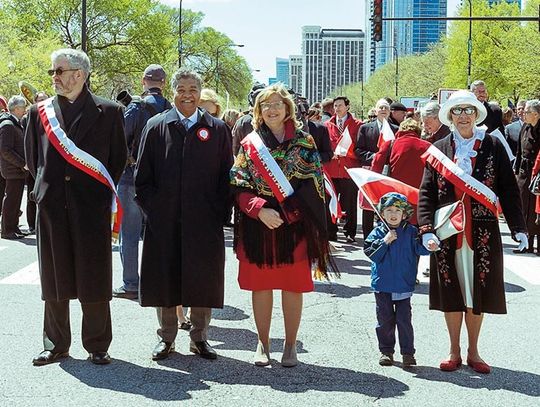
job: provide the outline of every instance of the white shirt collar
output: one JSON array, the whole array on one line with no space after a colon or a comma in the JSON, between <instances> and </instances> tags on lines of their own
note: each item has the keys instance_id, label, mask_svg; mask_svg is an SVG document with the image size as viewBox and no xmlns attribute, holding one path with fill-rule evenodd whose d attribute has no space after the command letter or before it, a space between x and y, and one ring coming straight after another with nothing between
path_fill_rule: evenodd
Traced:
<instances>
[{"instance_id":1,"label":"white shirt collar","mask_svg":"<svg viewBox=\"0 0 540 407\"><path fill-rule=\"evenodd\" d=\"M187 117L192 125L196 123L197 123L198 119L199 112L197 108L196 111L189 117ZM186 117L175 107L176 110L179 116L181 121L185 119Z\"/></svg>"}]
</instances>

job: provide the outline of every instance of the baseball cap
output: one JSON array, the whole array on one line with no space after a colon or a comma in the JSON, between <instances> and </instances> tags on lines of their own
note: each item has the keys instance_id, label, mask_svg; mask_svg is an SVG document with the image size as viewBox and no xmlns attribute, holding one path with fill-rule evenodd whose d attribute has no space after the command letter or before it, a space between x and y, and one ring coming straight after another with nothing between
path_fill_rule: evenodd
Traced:
<instances>
[{"instance_id":1,"label":"baseball cap","mask_svg":"<svg viewBox=\"0 0 540 407\"><path fill-rule=\"evenodd\" d=\"M390 104L390 110L393 111L407 111L407 108L402 103L398 102L394 102Z\"/></svg>"},{"instance_id":2,"label":"baseball cap","mask_svg":"<svg viewBox=\"0 0 540 407\"><path fill-rule=\"evenodd\" d=\"M144 78L152 81L161 82L165 80L166 76L166 74L162 66L157 64L151 64L145 69L144 74Z\"/></svg>"}]
</instances>

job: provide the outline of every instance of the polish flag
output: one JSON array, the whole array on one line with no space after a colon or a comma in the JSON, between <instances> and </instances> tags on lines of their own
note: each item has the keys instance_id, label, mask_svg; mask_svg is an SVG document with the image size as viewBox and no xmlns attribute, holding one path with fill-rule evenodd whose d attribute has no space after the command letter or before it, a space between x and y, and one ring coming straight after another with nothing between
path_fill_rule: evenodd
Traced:
<instances>
[{"instance_id":1,"label":"polish flag","mask_svg":"<svg viewBox=\"0 0 540 407\"><path fill-rule=\"evenodd\" d=\"M347 127L343 132L342 135L337 144L333 155L352 158L356 158L354 151L355 145Z\"/></svg>"},{"instance_id":2,"label":"polish flag","mask_svg":"<svg viewBox=\"0 0 540 407\"><path fill-rule=\"evenodd\" d=\"M333 223L336 224L337 220L342 217L342 213L337 193L331 179L324 168L323 170L324 183L326 194L330 196L329 205L329 209Z\"/></svg>"},{"instance_id":3,"label":"polish flag","mask_svg":"<svg viewBox=\"0 0 540 407\"><path fill-rule=\"evenodd\" d=\"M397 192L406 196L409 203L417 206L419 190L418 189L400 181L363 168L353 168L347 170L352 179L357 185L365 198L376 211L376 206L379 202L381 197L387 193L392 192Z\"/></svg>"},{"instance_id":4,"label":"polish flag","mask_svg":"<svg viewBox=\"0 0 540 407\"><path fill-rule=\"evenodd\" d=\"M392 130L387 120L385 119L384 118L382 127L377 144L377 147L380 148L383 143L390 140L394 140L395 138L394 132Z\"/></svg>"}]
</instances>

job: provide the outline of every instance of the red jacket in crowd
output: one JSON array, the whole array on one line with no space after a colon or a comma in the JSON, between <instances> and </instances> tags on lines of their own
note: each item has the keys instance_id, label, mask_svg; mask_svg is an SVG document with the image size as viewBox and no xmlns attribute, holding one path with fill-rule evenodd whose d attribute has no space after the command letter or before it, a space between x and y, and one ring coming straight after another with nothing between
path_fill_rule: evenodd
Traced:
<instances>
[{"instance_id":1,"label":"red jacket in crowd","mask_svg":"<svg viewBox=\"0 0 540 407\"><path fill-rule=\"evenodd\" d=\"M351 168L360 167L359 159L346 157L336 157L327 162L324 163L324 168L331 178L350 178L344 167ZM336 116L335 114L331 119L325 122L328 130L332 151L334 151L341 137L341 134L337 125ZM357 140L358 130L362 124L361 120L355 118L349 113L346 121L345 122L345 128L347 128L351 136L353 145L355 145Z\"/></svg>"}]
</instances>

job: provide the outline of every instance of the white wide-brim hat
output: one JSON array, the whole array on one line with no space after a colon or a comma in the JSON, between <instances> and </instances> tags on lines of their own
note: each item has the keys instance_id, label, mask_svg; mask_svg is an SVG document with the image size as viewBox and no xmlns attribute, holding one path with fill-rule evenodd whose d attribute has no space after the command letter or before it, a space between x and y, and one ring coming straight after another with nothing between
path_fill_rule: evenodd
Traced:
<instances>
[{"instance_id":1,"label":"white wide-brim hat","mask_svg":"<svg viewBox=\"0 0 540 407\"><path fill-rule=\"evenodd\" d=\"M483 122L487 116L487 111L485 107L482 102L480 102L472 92L465 90L460 90L455 92L454 92L442 106L439 112L439 120L444 124L448 126L452 126L452 121L448 119L448 114L453 107L461 105L470 105L476 107L477 113L476 124Z\"/></svg>"}]
</instances>

